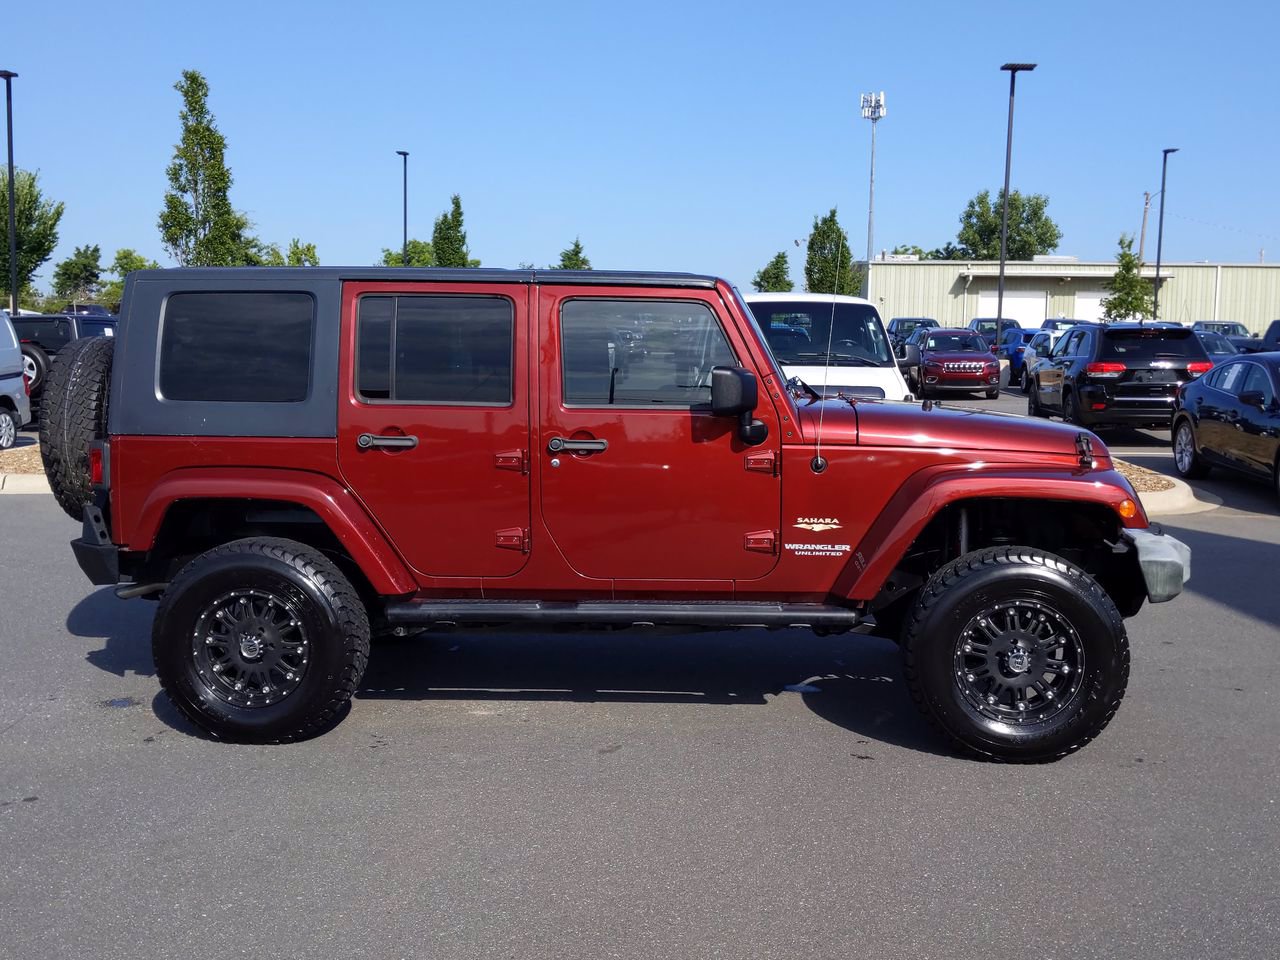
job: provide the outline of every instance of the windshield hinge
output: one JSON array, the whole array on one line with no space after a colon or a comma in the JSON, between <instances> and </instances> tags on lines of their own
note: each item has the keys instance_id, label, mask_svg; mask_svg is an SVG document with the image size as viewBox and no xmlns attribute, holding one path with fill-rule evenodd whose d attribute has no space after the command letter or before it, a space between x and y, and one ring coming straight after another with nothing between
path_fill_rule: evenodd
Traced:
<instances>
[{"instance_id":1,"label":"windshield hinge","mask_svg":"<svg viewBox=\"0 0 1280 960\"><path fill-rule=\"evenodd\" d=\"M750 454L745 457L745 469L748 471L766 473L772 476L777 476L779 461L774 451L766 451Z\"/></svg>"}]
</instances>

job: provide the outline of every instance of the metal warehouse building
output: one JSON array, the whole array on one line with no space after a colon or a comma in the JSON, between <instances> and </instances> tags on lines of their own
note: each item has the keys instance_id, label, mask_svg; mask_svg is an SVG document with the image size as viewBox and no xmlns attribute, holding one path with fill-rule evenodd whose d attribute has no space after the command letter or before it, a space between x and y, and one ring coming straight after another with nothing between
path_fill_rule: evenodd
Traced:
<instances>
[{"instance_id":1,"label":"metal warehouse building","mask_svg":"<svg viewBox=\"0 0 1280 960\"><path fill-rule=\"evenodd\" d=\"M871 296L885 319L902 316L934 317L945 326L965 326L972 317L996 316L998 261L930 261L878 259L871 263ZM1271 321L1280 318L1280 264L1163 263L1161 268L1160 318L1188 324L1203 320L1240 321L1257 334ZM1116 272L1115 262L1083 262L1067 257L1041 257L1031 261L1008 261L1003 315L1033 328L1047 318L1100 319L1102 299L1107 295L1105 284ZM1145 265L1141 274L1154 282L1155 266Z\"/></svg>"}]
</instances>

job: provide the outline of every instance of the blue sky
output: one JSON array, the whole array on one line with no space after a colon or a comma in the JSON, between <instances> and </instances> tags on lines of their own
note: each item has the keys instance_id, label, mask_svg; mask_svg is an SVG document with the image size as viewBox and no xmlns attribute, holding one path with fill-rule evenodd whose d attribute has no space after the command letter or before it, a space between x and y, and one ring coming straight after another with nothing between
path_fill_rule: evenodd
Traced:
<instances>
[{"instance_id":1,"label":"blue sky","mask_svg":"<svg viewBox=\"0 0 1280 960\"><path fill-rule=\"evenodd\" d=\"M231 201L249 214L262 238L284 244L294 235L316 243L323 263L373 263L382 247L399 247L401 224L400 149L410 150L410 234L426 239L453 191L462 195L472 253L489 266L550 263L578 235L596 267L689 270L721 274L743 285L776 251L787 249L798 281L801 261L793 240L806 236L814 215L837 205L857 256L865 245L870 124L858 118L858 94L884 89L889 111L877 134L876 248L914 242L928 248L954 238L959 212L977 190L1001 185L1007 100L1006 60L1039 62L1018 84L1012 186L1045 194L1064 234L1059 253L1110 260L1120 233L1139 230L1143 190L1159 190L1161 147L1182 148L1171 160L1164 251L1169 260L1280 260L1280 198L1274 173L1280 152L1280 78L1274 58L1280 11L1269 3L1048 3L652 2L641 7L607 3L222 3L195 5L63 1L7 5L0 66L14 70L16 164L39 170L45 192L66 202L60 245L36 282L46 287L54 264L78 244L99 243L105 261L126 245L167 263L155 225L178 127L176 81L184 67L204 72L235 180ZM1155 207L1146 248L1154 260Z\"/></svg>"}]
</instances>

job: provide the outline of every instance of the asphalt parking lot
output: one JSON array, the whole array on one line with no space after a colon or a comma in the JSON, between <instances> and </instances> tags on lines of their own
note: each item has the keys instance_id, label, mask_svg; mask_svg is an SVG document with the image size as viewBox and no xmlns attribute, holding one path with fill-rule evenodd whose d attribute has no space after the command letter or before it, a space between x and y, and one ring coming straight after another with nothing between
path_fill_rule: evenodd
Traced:
<instances>
[{"instance_id":1,"label":"asphalt parking lot","mask_svg":"<svg viewBox=\"0 0 1280 960\"><path fill-rule=\"evenodd\" d=\"M1213 511L1164 520L1195 552L1189 592L1128 622L1134 653L1129 695L1109 729L1084 751L1055 764L1019 767L972 762L942 750L908 700L891 643L796 632L444 633L375 647L366 680L343 724L318 740L282 747L238 747L201 739L159 696L148 651L152 605L88 585L65 545L78 531L47 496L0 496L0 879L0 957L342 956L347 957L1033 957L1264 957L1280 942L1280 711L1280 596L1273 584L1280 512L1266 487L1220 477L1197 485L1224 501ZM1154 469L1170 470L1166 433L1107 437L1114 450ZM1022 412L1026 401L1016 392L997 401L947 401Z\"/></svg>"}]
</instances>

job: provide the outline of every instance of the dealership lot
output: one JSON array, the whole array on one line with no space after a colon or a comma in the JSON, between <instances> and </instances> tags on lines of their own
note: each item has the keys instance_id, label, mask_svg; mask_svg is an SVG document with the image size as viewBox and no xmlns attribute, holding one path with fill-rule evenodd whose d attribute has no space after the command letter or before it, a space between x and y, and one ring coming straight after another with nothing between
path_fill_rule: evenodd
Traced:
<instances>
[{"instance_id":1,"label":"dealership lot","mask_svg":"<svg viewBox=\"0 0 1280 960\"><path fill-rule=\"evenodd\" d=\"M65 545L79 531L47 496L0 497L0 561L10 574L0 618L0 956L342 955L355 957L812 956L856 938L867 957L934 957L1034 951L1045 957L1255 956L1280 937L1280 868L1271 854L1280 844L1280 715L1276 711L1280 598L1257 575L1280 542L1280 518L1267 488L1218 478L1196 484L1224 501L1218 510L1164 520L1194 551L1193 578L1184 597L1129 621L1135 662L1127 701L1097 744L1056 764L1010 768L945 754L907 699L892 644L798 632L445 633L378 646L347 720L323 738L284 747L229 746L202 739L159 697L148 650L152 606L88 586ZM1169 472L1167 434L1135 433L1107 441L1135 462ZM1021 412L1026 401L1016 392L997 401L946 401Z\"/></svg>"}]
</instances>

